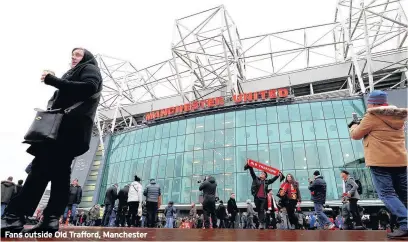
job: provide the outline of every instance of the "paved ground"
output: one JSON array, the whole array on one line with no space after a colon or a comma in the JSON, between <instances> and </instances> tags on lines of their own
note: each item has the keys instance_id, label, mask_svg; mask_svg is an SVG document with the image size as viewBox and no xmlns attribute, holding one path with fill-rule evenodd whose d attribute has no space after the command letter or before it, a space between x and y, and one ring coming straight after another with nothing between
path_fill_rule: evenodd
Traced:
<instances>
[{"instance_id":1,"label":"paved ground","mask_svg":"<svg viewBox=\"0 0 408 242\"><path fill-rule=\"evenodd\" d=\"M386 231L317 231L297 230L293 231L275 230L253 230L231 229L210 229L206 230L200 229L150 229L128 228L112 228L90 227L64 227L59 231L58 238L52 238L51 240L66 240L81 241L110 240L128 241L132 240L167 241L382 241L386 240ZM40 238L26 238L12 238L2 239L2 241L37 240ZM51 239L39 239L42 240L49 240Z\"/></svg>"}]
</instances>

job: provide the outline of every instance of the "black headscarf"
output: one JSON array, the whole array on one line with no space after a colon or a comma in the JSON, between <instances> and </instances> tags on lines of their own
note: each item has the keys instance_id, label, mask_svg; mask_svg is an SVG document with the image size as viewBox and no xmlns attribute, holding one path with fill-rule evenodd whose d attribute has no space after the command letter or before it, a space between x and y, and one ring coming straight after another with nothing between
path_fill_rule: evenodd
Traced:
<instances>
[{"instance_id":1,"label":"black headscarf","mask_svg":"<svg viewBox=\"0 0 408 242\"><path fill-rule=\"evenodd\" d=\"M63 75L63 78L70 79L74 74L79 73L82 69L88 65L93 65L97 67L98 67L98 64L94 56L91 52L86 49L82 48L74 48L72 51L72 53L76 50L80 49L84 51L84 55L82 59L75 67L71 69Z\"/></svg>"}]
</instances>

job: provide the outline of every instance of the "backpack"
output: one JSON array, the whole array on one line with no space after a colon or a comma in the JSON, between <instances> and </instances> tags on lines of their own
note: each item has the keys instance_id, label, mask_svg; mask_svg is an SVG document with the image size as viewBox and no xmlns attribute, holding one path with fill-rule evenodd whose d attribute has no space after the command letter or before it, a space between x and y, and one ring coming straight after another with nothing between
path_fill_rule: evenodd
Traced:
<instances>
[{"instance_id":1,"label":"backpack","mask_svg":"<svg viewBox=\"0 0 408 242\"><path fill-rule=\"evenodd\" d=\"M357 191L359 195L361 195L363 191L362 182L361 184L360 180L356 179L355 182L358 186L358 187Z\"/></svg>"}]
</instances>

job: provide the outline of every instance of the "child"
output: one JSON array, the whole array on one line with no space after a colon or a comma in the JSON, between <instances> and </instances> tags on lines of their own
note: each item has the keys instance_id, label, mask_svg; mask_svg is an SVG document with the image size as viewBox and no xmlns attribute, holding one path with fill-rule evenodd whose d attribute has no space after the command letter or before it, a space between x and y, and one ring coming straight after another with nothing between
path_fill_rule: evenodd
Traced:
<instances>
[{"instance_id":1,"label":"child","mask_svg":"<svg viewBox=\"0 0 408 242\"><path fill-rule=\"evenodd\" d=\"M174 218L176 214L176 210L173 206L174 203L171 201L170 201L164 211L164 214L166 218L166 223L165 228L173 228Z\"/></svg>"}]
</instances>

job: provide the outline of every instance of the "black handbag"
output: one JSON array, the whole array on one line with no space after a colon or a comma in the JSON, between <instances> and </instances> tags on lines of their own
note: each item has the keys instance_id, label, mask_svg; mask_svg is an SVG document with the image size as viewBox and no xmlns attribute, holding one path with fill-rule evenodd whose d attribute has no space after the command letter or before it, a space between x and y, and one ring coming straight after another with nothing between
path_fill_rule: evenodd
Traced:
<instances>
[{"instance_id":1,"label":"black handbag","mask_svg":"<svg viewBox=\"0 0 408 242\"><path fill-rule=\"evenodd\" d=\"M39 143L46 141L56 141L58 137L59 128L64 116L68 114L73 110L83 104L86 101L82 101L76 103L69 107L63 110L61 109L55 109L45 110L35 109L37 113L28 131L24 137L24 143L32 144ZM89 99L95 99L100 96L100 92L93 94Z\"/></svg>"}]
</instances>

